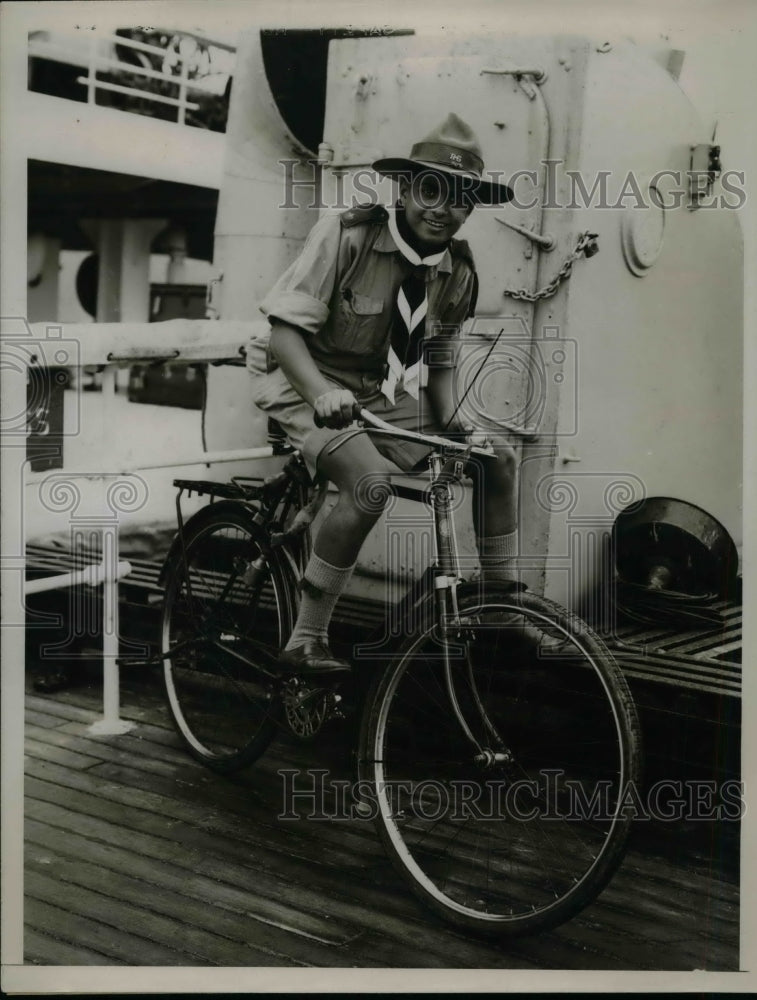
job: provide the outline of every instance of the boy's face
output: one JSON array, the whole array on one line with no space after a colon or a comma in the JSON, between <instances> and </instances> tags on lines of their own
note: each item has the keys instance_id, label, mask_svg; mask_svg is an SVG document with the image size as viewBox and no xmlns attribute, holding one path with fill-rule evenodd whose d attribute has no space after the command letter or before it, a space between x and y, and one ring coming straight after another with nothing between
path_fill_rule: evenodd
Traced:
<instances>
[{"instance_id":1,"label":"boy's face","mask_svg":"<svg viewBox=\"0 0 757 1000\"><path fill-rule=\"evenodd\" d=\"M421 243L436 247L445 246L457 232L471 213L473 206L470 190L466 191L458 186L451 177L429 173L417 175L411 182L402 181L400 185L400 201L404 206L406 220L409 228Z\"/></svg>"}]
</instances>

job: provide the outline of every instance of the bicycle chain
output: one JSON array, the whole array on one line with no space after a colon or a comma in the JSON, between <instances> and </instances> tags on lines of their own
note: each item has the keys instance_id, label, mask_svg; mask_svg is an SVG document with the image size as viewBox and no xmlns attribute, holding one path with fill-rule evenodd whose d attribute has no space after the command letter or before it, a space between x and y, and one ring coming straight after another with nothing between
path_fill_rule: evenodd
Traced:
<instances>
[{"instance_id":1,"label":"bicycle chain","mask_svg":"<svg viewBox=\"0 0 757 1000\"><path fill-rule=\"evenodd\" d=\"M534 292L530 292L523 288L515 290L505 289L503 295L520 301L533 302L548 298L555 294L561 283L569 277L574 263L582 257L590 257L598 252L597 240L598 234L586 231L579 236L576 247L550 282L542 288Z\"/></svg>"}]
</instances>

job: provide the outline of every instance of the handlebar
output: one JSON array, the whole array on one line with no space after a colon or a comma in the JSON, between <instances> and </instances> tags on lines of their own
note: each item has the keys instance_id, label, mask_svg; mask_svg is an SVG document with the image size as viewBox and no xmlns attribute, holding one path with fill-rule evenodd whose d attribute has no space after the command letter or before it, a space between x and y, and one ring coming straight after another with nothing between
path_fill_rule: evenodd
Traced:
<instances>
[{"instance_id":1,"label":"handlebar","mask_svg":"<svg viewBox=\"0 0 757 1000\"><path fill-rule=\"evenodd\" d=\"M401 440L405 440L427 445L432 448L442 450L448 453L473 455L485 458L493 458L493 450L460 442L437 436L424 434L396 427L355 403L353 407L353 419L383 433ZM314 413L314 422L317 427L325 426L318 416Z\"/></svg>"}]
</instances>

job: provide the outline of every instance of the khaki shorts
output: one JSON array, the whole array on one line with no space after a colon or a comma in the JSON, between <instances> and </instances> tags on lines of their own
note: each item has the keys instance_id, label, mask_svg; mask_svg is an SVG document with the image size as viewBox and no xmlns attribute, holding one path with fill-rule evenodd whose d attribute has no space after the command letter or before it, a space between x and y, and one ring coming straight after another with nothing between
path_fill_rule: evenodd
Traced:
<instances>
[{"instance_id":1,"label":"khaki shorts","mask_svg":"<svg viewBox=\"0 0 757 1000\"><path fill-rule=\"evenodd\" d=\"M281 425L292 445L301 452L311 476L315 477L318 457L325 446L354 433L355 428L343 430L316 427L313 421L314 409L293 389L280 367L268 372L269 362L264 344L252 343L247 350L247 368L251 375L252 398L256 405ZM434 415L425 391L421 390L417 400L403 390L397 390L394 405L380 392L380 382L376 375L356 372L323 372L325 378L336 388L346 388L352 391L359 403L382 419L399 428L430 434L445 434ZM360 432L369 435L378 451L403 471L410 471L423 460L430 450L424 445L393 439L366 429Z\"/></svg>"}]
</instances>

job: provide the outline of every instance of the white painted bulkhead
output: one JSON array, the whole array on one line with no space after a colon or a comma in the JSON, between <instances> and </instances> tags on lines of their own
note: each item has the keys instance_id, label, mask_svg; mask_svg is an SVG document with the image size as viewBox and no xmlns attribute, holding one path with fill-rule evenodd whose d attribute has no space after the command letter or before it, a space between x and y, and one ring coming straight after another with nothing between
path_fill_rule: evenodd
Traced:
<instances>
[{"instance_id":1,"label":"white painted bulkhead","mask_svg":"<svg viewBox=\"0 0 757 1000\"><path fill-rule=\"evenodd\" d=\"M739 492L740 442L741 248L738 220L728 209L689 210L686 196L678 209L666 212L660 255L649 267L629 269L620 238L644 228L631 218L632 195L619 208L586 207L566 171L579 172L589 191L599 171L609 171L608 192L614 204L631 170L643 187L658 170L678 170L685 186L690 145L709 138L676 81L648 53L626 42L609 49L585 38L467 38L455 43L415 36L334 40L330 45L324 144L319 206L306 184L293 190L300 208L282 208L284 168L277 160L309 157L287 130L267 89L257 33L250 33L240 44L216 237L216 263L223 274L220 293L222 319L254 319L259 301L294 256L318 214L360 201L391 198L391 187L365 173L370 161L382 155L403 154L450 109L469 121L481 138L487 168L538 172L538 183L524 173L517 178L518 203L498 209L478 209L460 234L471 243L482 283L476 320L468 326L460 365L461 385L470 378L500 330L504 330L475 390L479 418L493 432L515 431L522 456L520 546L525 576L532 586L577 607L590 599L596 582L612 573L606 544L613 519L624 505L645 495L673 495L705 507L740 541ZM212 372L208 447L237 447L258 443L266 427L245 396L243 369ZM397 502L366 544L353 588L376 592L391 562L397 564L396 537L427 531L427 520L411 505ZM538 289L550 281L586 230L598 233L599 254L575 262L570 278L552 296L533 305L505 296L505 289ZM422 567L418 539L407 543L397 571L402 578ZM547 253L499 219L554 237L555 248ZM474 552L469 516L461 513L465 549ZM544 71L544 80L507 73L517 68ZM314 179L313 165L303 165L297 179Z\"/></svg>"},{"instance_id":2,"label":"white painted bulkhead","mask_svg":"<svg viewBox=\"0 0 757 1000\"><path fill-rule=\"evenodd\" d=\"M664 168L686 173L690 145L710 139L677 83L647 51L627 43L608 47L585 38L464 37L454 41L420 34L331 40L327 83L323 167L309 162L318 151L305 149L284 122L267 80L258 30L241 34L225 147L215 239L213 308L222 320L265 326L257 304L296 254L320 212L341 210L373 187L380 200L392 198L391 185L361 173L379 155L403 154L451 109L470 122L481 138L487 168L517 175L518 203L495 209L478 208L461 233L472 245L482 283L476 319L467 326L459 370L463 387L503 330L472 395L479 420L492 432L513 432L521 453L520 552L530 586L579 607L588 599L598 578L607 578L607 534L620 507L643 494L677 496L706 508L740 541L742 256L737 212L682 206L663 215L659 253L649 266L629 268L628 255L649 256L660 220L637 223L632 209L587 208L575 201L567 170L578 171L589 188L599 171L609 171L608 190L612 201L630 170L644 182ZM264 440L266 420L251 404L244 367L210 367L204 433L208 450L254 446ZM380 594L390 561L403 581L422 565L417 535L427 531L428 519L414 506L397 503L367 542L353 587L360 592ZM504 290L541 288L550 282L586 230L598 233L599 254L575 262L570 279L537 305L514 300ZM134 518L171 519L170 492L154 486L151 503ZM503 222L555 238L548 252ZM260 463L213 468L216 477L260 471ZM469 514L460 516L464 548L475 561ZM199 449L197 428L188 441L177 428L176 439ZM285 159L299 184L287 192ZM148 122L147 129L168 129L180 137L181 127ZM554 164L545 190L543 161ZM215 145L222 137L203 134L197 140ZM30 155L50 155L31 143ZM81 162L77 151L63 158Z\"/></svg>"}]
</instances>

